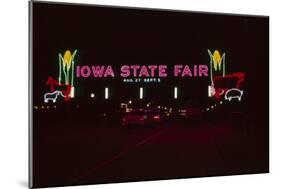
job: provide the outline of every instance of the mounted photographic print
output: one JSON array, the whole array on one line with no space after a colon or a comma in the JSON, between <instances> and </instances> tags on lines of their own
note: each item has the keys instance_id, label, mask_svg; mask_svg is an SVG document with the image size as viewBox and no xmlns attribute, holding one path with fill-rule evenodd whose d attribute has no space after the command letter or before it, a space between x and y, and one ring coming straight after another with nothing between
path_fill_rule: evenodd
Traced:
<instances>
[{"instance_id":1,"label":"mounted photographic print","mask_svg":"<svg viewBox=\"0 0 281 189\"><path fill-rule=\"evenodd\" d=\"M30 70L29 119L29 184L30 188L157 180L260 173L269 173L269 16L260 16L137 8L30 1L29 6L30 21L29 34L29 66Z\"/></svg>"}]
</instances>

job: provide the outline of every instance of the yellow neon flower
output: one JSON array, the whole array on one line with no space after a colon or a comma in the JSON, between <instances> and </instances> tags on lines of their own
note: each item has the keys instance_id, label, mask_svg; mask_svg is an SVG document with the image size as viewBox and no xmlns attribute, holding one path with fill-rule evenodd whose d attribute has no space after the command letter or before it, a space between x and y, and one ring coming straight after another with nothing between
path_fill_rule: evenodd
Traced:
<instances>
[{"instance_id":1,"label":"yellow neon flower","mask_svg":"<svg viewBox=\"0 0 281 189\"><path fill-rule=\"evenodd\" d=\"M212 55L211 51L208 49L207 49L210 59L210 71L211 85L215 84L213 82L213 69L214 67L214 71L221 71L221 66L222 68L222 75L224 78L225 74L225 53L221 54L223 55L221 56L219 51L217 50L216 49Z\"/></svg>"},{"instance_id":2,"label":"yellow neon flower","mask_svg":"<svg viewBox=\"0 0 281 189\"><path fill-rule=\"evenodd\" d=\"M215 50L213 54L213 62L215 71L217 71L217 67L219 67L219 71L221 68L221 64L222 60L221 62L221 56L218 50Z\"/></svg>"},{"instance_id":3,"label":"yellow neon flower","mask_svg":"<svg viewBox=\"0 0 281 189\"><path fill-rule=\"evenodd\" d=\"M72 57L71 52L72 51L66 50L63 58L64 61L63 62L64 66L68 67L67 68L67 70L69 70L71 65L71 61Z\"/></svg>"}]
</instances>

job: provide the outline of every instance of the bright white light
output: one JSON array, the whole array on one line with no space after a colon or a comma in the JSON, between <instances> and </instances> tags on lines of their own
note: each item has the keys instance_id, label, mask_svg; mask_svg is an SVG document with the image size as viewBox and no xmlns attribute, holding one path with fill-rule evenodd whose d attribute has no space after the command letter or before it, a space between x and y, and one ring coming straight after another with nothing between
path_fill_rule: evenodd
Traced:
<instances>
[{"instance_id":1,"label":"bright white light","mask_svg":"<svg viewBox=\"0 0 281 189\"><path fill-rule=\"evenodd\" d=\"M221 102L220 100L220 104L223 104L222 100Z\"/></svg>"},{"instance_id":2,"label":"bright white light","mask_svg":"<svg viewBox=\"0 0 281 189\"><path fill-rule=\"evenodd\" d=\"M131 104L132 104L132 101L130 99L128 103Z\"/></svg>"},{"instance_id":3,"label":"bright white light","mask_svg":"<svg viewBox=\"0 0 281 189\"><path fill-rule=\"evenodd\" d=\"M149 105L151 104L147 104L147 107L151 106Z\"/></svg>"},{"instance_id":4,"label":"bright white light","mask_svg":"<svg viewBox=\"0 0 281 189\"><path fill-rule=\"evenodd\" d=\"M74 98L75 94L75 89L72 85L71 87L70 94L69 96L72 98Z\"/></svg>"},{"instance_id":5,"label":"bright white light","mask_svg":"<svg viewBox=\"0 0 281 189\"><path fill-rule=\"evenodd\" d=\"M212 86L210 84L208 87L208 97L212 97Z\"/></svg>"},{"instance_id":6,"label":"bright white light","mask_svg":"<svg viewBox=\"0 0 281 189\"><path fill-rule=\"evenodd\" d=\"M178 88L176 87L174 87L174 99L177 99L178 97Z\"/></svg>"},{"instance_id":7,"label":"bright white light","mask_svg":"<svg viewBox=\"0 0 281 189\"><path fill-rule=\"evenodd\" d=\"M108 99L108 88L106 86L105 91L105 99Z\"/></svg>"},{"instance_id":8,"label":"bright white light","mask_svg":"<svg viewBox=\"0 0 281 189\"><path fill-rule=\"evenodd\" d=\"M95 96L94 92L93 94L92 92L90 95L91 98L94 98Z\"/></svg>"},{"instance_id":9,"label":"bright white light","mask_svg":"<svg viewBox=\"0 0 281 189\"><path fill-rule=\"evenodd\" d=\"M215 106L211 106L212 110L214 107Z\"/></svg>"},{"instance_id":10,"label":"bright white light","mask_svg":"<svg viewBox=\"0 0 281 189\"><path fill-rule=\"evenodd\" d=\"M140 91L139 98L142 99L143 99L143 88L141 86Z\"/></svg>"}]
</instances>

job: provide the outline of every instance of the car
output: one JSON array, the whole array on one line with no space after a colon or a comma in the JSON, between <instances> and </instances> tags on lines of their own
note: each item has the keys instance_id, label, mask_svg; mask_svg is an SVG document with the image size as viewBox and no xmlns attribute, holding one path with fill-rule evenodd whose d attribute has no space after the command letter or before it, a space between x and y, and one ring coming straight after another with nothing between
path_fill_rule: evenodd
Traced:
<instances>
[{"instance_id":1,"label":"car","mask_svg":"<svg viewBox=\"0 0 281 189\"><path fill-rule=\"evenodd\" d=\"M126 113L123 117L122 121L122 125L126 126L131 125L136 125L141 126L150 125L152 122L151 116L147 115L149 114L143 110L133 110L130 112Z\"/></svg>"},{"instance_id":2,"label":"car","mask_svg":"<svg viewBox=\"0 0 281 189\"><path fill-rule=\"evenodd\" d=\"M148 111L146 112L149 117L150 118L151 118L153 123L159 123L160 122L162 117L160 111Z\"/></svg>"},{"instance_id":3,"label":"car","mask_svg":"<svg viewBox=\"0 0 281 189\"><path fill-rule=\"evenodd\" d=\"M179 109L177 115L179 118L186 118L188 114L187 115L187 110L185 109Z\"/></svg>"},{"instance_id":4,"label":"car","mask_svg":"<svg viewBox=\"0 0 281 189\"><path fill-rule=\"evenodd\" d=\"M189 106L190 107L181 108L176 110L175 115L177 119L186 119L190 120L195 119L199 117L200 117L202 111L201 110L199 107Z\"/></svg>"}]
</instances>

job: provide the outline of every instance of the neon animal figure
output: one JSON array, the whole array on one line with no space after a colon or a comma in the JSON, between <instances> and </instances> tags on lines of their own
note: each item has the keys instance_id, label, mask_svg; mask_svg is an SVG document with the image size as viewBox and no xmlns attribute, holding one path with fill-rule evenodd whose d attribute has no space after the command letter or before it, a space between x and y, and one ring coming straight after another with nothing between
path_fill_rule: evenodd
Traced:
<instances>
[{"instance_id":1,"label":"neon animal figure","mask_svg":"<svg viewBox=\"0 0 281 189\"><path fill-rule=\"evenodd\" d=\"M63 91L60 91L56 90L56 91L49 93L45 93L44 96L44 102L47 103L49 102L50 99L54 104L56 102L58 97L61 96L64 98L65 98L65 97L62 92Z\"/></svg>"},{"instance_id":2,"label":"neon animal figure","mask_svg":"<svg viewBox=\"0 0 281 189\"><path fill-rule=\"evenodd\" d=\"M232 99L238 99L240 102L243 94L243 91L237 88L233 88L228 90L227 90L225 94L225 99L229 101L232 101Z\"/></svg>"}]
</instances>

